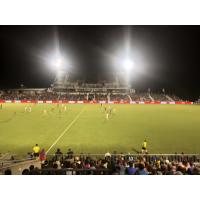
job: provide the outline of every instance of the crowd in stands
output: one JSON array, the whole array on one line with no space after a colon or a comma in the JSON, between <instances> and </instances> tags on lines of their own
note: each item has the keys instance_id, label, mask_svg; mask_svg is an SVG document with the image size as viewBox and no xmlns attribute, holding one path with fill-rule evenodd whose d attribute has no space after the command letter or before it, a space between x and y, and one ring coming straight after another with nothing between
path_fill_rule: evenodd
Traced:
<instances>
[{"instance_id":1,"label":"crowd in stands","mask_svg":"<svg viewBox=\"0 0 200 200\"><path fill-rule=\"evenodd\" d=\"M58 148L54 155L53 155L48 158L46 158L45 154L43 149L41 154L37 158L41 160L41 169L32 165L22 171L22 175L200 175L200 161L198 157L194 156L188 156L183 154L179 155L164 156L158 155L160 156L144 154L131 155L130 153L126 154L113 152L111 155L108 151L103 157L99 157L94 155L86 155L82 154L76 155L74 153L71 149L68 149L67 153L65 154ZM8 169L4 173L9 175L12 174L12 170Z\"/></svg>"},{"instance_id":2,"label":"crowd in stands","mask_svg":"<svg viewBox=\"0 0 200 200\"><path fill-rule=\"evenodd\" d=\"M177 96L173 94L169 96L175 101L182 101L182 99Z\"/></svg>"},{"instance_id":3,"label":"crowd in stands","mask_svg":"<svg viewBox=\"0 0 200 200\"><path fill-rule=\"evenodd\" d=\"M114 101L131 101L129 100L136 101L170 101L165 94L161 93L157 93L141 92L134 93L122 91L111 90L107 92L104 91L100 92L90 91L92 92L84 91L79 91L75 90L63 92L47 91L49 90L35 91L12 90L8 91L4 91L0 93L0 99L3 100L39 100L43 101L48 100L58 100L79 101L85 101L83 100L96 101L100 100L109 101L107 100ZM172 95L171 98L174 101L181 101L181 99L175 95Z\"/></svg>"},{"instance_id":4,"label":"crowd in stands","mask_svg":"<svg viewBox=\"0 0 200 200\"><path fill-rule=\"evenodd\" d=\"M114 93L112 94L110 94L110 101L122 101L120 100L126 101L130 101L130 100L127 94L123 94L117 93L119 94Z\"/></svg>"},{"instance_id":5,"label":"crowd in stands","mask_svg":"<svg viewBox=\"0 0 200 200\"><path fill-rule=\"evenodd\" d=\"M143 101L151 101L152 100L149 95L149 93L141 93L140 96L140 100Z\"/></svg>"},{"instance_id":6,"label":"crowd in stands","mask_svg":"<svg viewBox=\"0 0 200 200\"><path fill-rule=\"evenodd\" d=\"M169 101L169 100L166 96L165 94L159 93L161 94L157 93L151 93L151 97L155 100L153 101ZM180 100L179 98L178 101Z\"/></svg>"},{"instance_id":7,"label":"crowd in stands","mask_svg":"<svg viewBox=\"0 0 200 200\"><path fill-rule=\"evenodd\" d=\"M140 95L136 93L132 93L129 95L133 101L141 101Z\"/></svg>"},{"instance_id":8,"label":"crowd in stands","mask_svg":"<svg viewBox=\"0 0 200 200\"><path fill-rule=\"evenodd\" d=\"M95 96L95 100L100 101L104 101L108 99L108 94L106 93L96 93Z\"/></svg>"}]
</instances>

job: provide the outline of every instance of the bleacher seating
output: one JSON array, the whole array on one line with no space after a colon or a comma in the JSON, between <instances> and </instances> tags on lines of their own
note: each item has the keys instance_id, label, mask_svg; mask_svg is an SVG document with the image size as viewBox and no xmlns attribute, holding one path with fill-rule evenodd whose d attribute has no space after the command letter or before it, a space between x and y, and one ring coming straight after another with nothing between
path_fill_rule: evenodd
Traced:
<instances>
[{"instance_id":1,"label":"bleacher seating","mask_svg":"<svg viewBox=\"0 0 200 200\"><path fill-rule=\"evenodd\" d=\"M183 153L179 154L160 155L140 154L132 154L128 153L126 154L114 152L112 154L108 152L103 155L91 155L81 154L75 155L72 150L71 153L64 154L59 150L59 155L57 152L41 162L40 167L38 164L38 159L36 159L37 163L37 166L34 166L34 162L28 167L25 165L22 170L19 164L17 165L20 167L22 175L200 175L200 159L199 155L188 155ZM12 171L12 167L7 167L1 170L5 173L3 174L11 175L16 169Z\"/></svg>"},{"instance_id":2,"label":"bleacher seating","mask_svg":"<svg viewBox=\"0 0 200 200\"><path fill-rule=\"evenodd\" d=\"M151 96L154 100L155 101L169 101L165 94L159 93L161 94L157 93L152 93L150 94Z\"/></svg>"},{"instance_id":3,"label":"bleacher seating","mask_svg":"<svg viewBox=\"0 0 200 200\"><path fill-rule=\"evenodd\" d=\"M26 89L22 88L13 90L8 90L1 91L0 99L3 100L44 100L42 101L49 100L58 100L81 101L87 100L92 101L96 101L100 100L104 101L108 101L108 97L110 97L110 101L148 101L146 102L155 101L171 101L182 101L182 99L175 95L167 95L170 96L170 100L166 95L162 93L158 93L150 92L152 93L144 92L134 92L134 93L130 90L123 88L107 88L102 84L82 84L80 85L76 84L76 87L69 87L62 91L54 91L53 88L43 89Z\"/></svg>"}]
</instances>

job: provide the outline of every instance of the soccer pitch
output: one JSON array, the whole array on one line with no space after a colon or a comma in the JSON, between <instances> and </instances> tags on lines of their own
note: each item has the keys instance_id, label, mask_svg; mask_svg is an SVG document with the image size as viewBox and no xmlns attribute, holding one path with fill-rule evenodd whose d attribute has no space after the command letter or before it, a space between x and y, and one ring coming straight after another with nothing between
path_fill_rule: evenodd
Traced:
<instances>
[{"instance_id":1,"label":"soccer pitch","mask_svg":"<svg viewBox=\"0 0 200 200\"><path fill-rule=\"evenodd\" d=\"M38 143L40 147L45 149L49 154L54 153L57 148L60 148L63 153L66 153L68 148L72 148L75 153L101 153L117 151L119 153L134 153L141 150L141 145L144 139L147 139L149 153L200 153L200 106L194 105L110 105L115 111L107 121L104 107L109 105L89 104L66 104L66 111L63 110L65 105L49 104L3 104L3 108L0 112L0 153L4 153L8 152L25 155L27 152L31 152L34 145ZM32 112L25 113L25 106L32 106ZM46 109L47 114L43 113Z\"/></svg>"}]
</instances>

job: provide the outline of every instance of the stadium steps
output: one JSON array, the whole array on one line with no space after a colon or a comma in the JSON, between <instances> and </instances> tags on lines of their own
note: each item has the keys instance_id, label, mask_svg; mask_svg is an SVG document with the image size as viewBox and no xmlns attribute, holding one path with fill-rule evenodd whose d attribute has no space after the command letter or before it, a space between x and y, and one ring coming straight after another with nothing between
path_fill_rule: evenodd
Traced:
<instances>
[{"instance_id":1,"label":"stadium steps","mask_svg":"<svg viewBox=\"0 0 200 200\"><path fill-rule=\"evenodd\" d=\"M132 101L132 97L131 99L130 95L127 95L130 101Z\"/></svg>"},{"instance_id":2,"label":"stadium steps","mask_svg":"<svg viewBox=\"0 0 200 200\"><path fill-rule=\"evenodd\" d=\"M89 93L87 93L86 99L87 101L89 97Z\"/></svg>"},{"instance_id":3,"label":"stadium steps","mask_svg":"<svg viewBox=\"0 0 200 200\"><path fill-rule=\"evenodd\" d=\"M170 101L174 101L169 95L165 95L168 100Z\"/></svg>"},{"instance_id":4,"label":"stadium steps","mask_svg":"<svg viewBox=\"0 0 200 200\"><path fill-rule=\"evenodd\" d=\"M108 93L107 97L108 103L110 100L110 93Z\"/></svg>"},{"instance_id":5,"label":"stadium steps","mask_svg":"<svg viewBox=\"0 0 200 200\"><path fill-rule=\"evenodd\" d=\"M154 101L153 97L149 94L149 99L150 97L151 101Z\"/></svg>"}]
</instances>

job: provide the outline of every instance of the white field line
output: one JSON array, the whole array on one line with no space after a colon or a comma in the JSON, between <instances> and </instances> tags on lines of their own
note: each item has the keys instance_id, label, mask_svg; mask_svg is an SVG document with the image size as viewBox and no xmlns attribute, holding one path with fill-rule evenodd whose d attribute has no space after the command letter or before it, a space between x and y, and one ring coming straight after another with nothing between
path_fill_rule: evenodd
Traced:
<instances>
[{"instance_id":1,"label":"white field line","mask_svg":"<svg viewBox=\"0 0 200 200\"><path fill-rule=\"evenodd\" d=\"M71 127L78 119L83 112L84 110L83 108L73 120L65 129L60 135L49 148L46 152L47 155L48 153L52 148L53 146L57 144L57 142L62 138L60 137L64 137L63 136Z\"/></svg>"}]
</instances>

